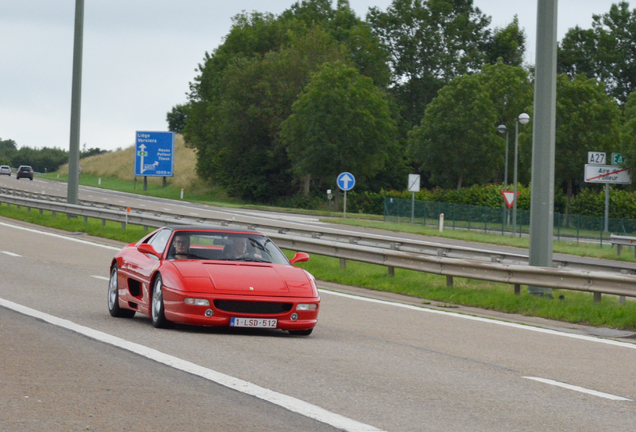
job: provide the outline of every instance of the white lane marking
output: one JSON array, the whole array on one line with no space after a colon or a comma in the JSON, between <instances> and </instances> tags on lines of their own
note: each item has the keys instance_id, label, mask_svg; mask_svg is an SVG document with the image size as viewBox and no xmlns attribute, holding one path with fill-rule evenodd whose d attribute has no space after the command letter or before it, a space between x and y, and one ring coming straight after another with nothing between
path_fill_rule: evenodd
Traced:
<instances>
[{"instance_id":1,"label":"white lane marking","mask_svg":"<svg viewBox=\"0 0 636 432\"><path fill-rule=\"evenodd\" d=\"M628 343L607 339L598 338L591 336L562 332L554 330L537 327L492 319L479 317L452 312L443 311L410 305L375 299L321 289L320 288L319 292L347 298L408 309L422 312L449 316L486 323L515 328L530 331L592 342L616 346L625 348L636 349L636 344Z\"/></svg>"},{"instance_id":2,"label":"white lane marking","mask_svg":"<svg viewBox=\"0 0 636 432\"><path fill-rule=\"evenodd\" d=\"M7 255L15 257L21 257L21 255L14 253L6 251L0 251L1 252Z\"/></svg>"},{"instance_id":3,"label":"white lane marking","mask_svg":"<svg viewBox=\"0 0 636 432\"><path fill-rule=\"evenodd\" d=\"M199 214L195 213L192 213L191 211L190 215L195 215L195 216Z\"/></svg>"},{"instance_id":4,"label":"white lane marking","mask_svg":"<svg viewBox=\"0 0 636 432\"><path fill-rule=\"evenodd\" d=\"M56 326L67 329L96 340L126 350L168 366L203 378L229 388L258 398L282 407L288 410L340 429L344 431L359 432L381 432L381 430L369 425L348 418L299 399L276 392L243 380L221 373L142 345L128 341L112 335L77 324L71 321L56 317L4 299L0 298L0 306L7 308L31 317L37 318Z\"/></svg>"},{"instance_id":5,"label":"white lane marking","mask_svg":"<svg viewBox=\"0 0 636 432\"><path fill-rule=\"evenodd\" d=\"M96 275L92 275L90 276L97 279L109 281L111 279L108 277L100 276Z\"/></svg>"},{"instance_id":6,"label":"white lane marking","mask_svg":"<svg viewBox=\"0 0 636 432\"><path fill-rule=\"evenodd\" d=\"M18 226L6 223L0 222L0 225L12 228L49 236L76 242L88 245L92 245L116 251L120 251L122 249L115 247L101 244L79 239L72 238L56 234L34 229Z\"/></svg>"},{"instance_id":7,"label":"white lane marking","mask_svg":"<svg viewBox=\"0 0 636 432\"><path fill-rule=\"evenodd\" d=\"M535 377L528 377L524 377L524 379L532 380L551 385L556 386L575 391L599 397L617 401L631 401L633 400L622 397L606 393L588 389L581 387L568 384L553 380Z\"/></svg>"}]
</instances>

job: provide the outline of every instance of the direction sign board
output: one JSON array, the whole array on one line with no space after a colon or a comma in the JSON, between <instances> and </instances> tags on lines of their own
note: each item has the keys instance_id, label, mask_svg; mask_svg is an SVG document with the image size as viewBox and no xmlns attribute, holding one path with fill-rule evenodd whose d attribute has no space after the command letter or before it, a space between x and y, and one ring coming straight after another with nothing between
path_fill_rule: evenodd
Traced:
<instances>
[{"instance_id":1,"label":"direction sign board","mask_svg":"<svg viewBox=\"0 0 636 432\"><path fill-rule=\"evenodd\" d=\"M156 132L136 131L135 156L135 176L155 176L170 177L174 176L174 132Z\"/></svg>"},{"instance_id":2,"label":"direction sign board","mask_svg":"<svg viewBox=\"0 0 636 432\"><path fill-rule=\"evenodd\" d=\"M340 189L344 191L347 191L352 190L355 184L355 178L352 174L347 172L342 172L344 173L339 174L337 178L337 184Z\"/></svg>"},{"instance_id":3,"label":"direction sign board","mask_svg":"<svg viewBox=\"0 0 636 432\"><path fill-rule=\"evenodd\" d=\"M631 179L630 170L627 168L623 168L611 165L605 165L585 164L585 182L596 183L623 184L631 184Z\"/></svg>"},{"instance_id":4,"label":"direction sign board","mask_svg":"<svg viewBox=\"0 0 636 432\"><path fill-rule=\"evenodd\" d=\"M512 191L502 190L501 192L504 198L505 202L508 207L508 208L512 208L514 203L515 198L514 195L514 191ZM518 190L517 193L517 197L518 197L520 193Z\"/></svg>"},{"instance_id":5,"label":"direction sign board","mask_svg":"<svg viewBox=\"0 0 636 432\"><path fill-rule=\"evenodd\" d=\"M625 162L625 157L623 156L619 153L613 153L611 154L612 158L611 163L613 165L619 165Z\"/></svg>"},{"instance_id":6,"label":"direction sign board","mask_svg":"<svg viewBox=\"0 0 636 432\"><path fill-rule=\"evenodd\" d=\"M591 151L589 152L588 153L588 164L597 164L602 165L606 163L606 153L604 152L595 152Z\"/></svg>"},{"instance_id":7,"label":"direction sign board","mask_svg":"<svg viewBox=\"0 0 636 432\"><path fill-rule=\"evenodd\" d=\"M420 190L420 175L414 174L409 174L408 179L408 191L413 192L419 192Z\"/></svg>"}]
</instances>

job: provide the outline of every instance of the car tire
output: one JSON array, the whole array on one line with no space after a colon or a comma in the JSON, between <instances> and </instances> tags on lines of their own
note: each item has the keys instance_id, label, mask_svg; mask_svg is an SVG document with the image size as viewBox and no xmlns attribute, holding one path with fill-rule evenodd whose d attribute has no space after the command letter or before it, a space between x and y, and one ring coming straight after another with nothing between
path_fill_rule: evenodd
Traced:
<instances>
[{"instance_id":1,"label":"car tire","mask_svg":"<svg viewBox=\"0 0 636 432\"><path fill-rule=\"evenodd\" d=\"M158 274L155 279L153 284L153 288L151 296L151 318L154 328L171 328L175 325L166 319L165 314L165 310L163 298L163 284L161 275Z\"/></svg>"},{"instance_id":2,"label":"car tire","mask_svg":"<svg viewBox=\"0 0 636 432\"><path fill-rule=\"evenodd\" d=\"M302 330L289 330L289 334L291 335L302 336L307 336L311 334L313 330L313 327L312 329Z\"/></svg>"},{"instance_id":3,"label":"car tire","mask_svg":"<svg viewBox=\"0 0 636 432\"><path fill-rule=\"evenodd\" d=\"M133 310L121 308L119 305L118 282L118 268L116 264L112 268L109 281L108 296L108 306L111 316L121 318L131 318L135 315L135 311Z\"/></svg>"}]
</instances>

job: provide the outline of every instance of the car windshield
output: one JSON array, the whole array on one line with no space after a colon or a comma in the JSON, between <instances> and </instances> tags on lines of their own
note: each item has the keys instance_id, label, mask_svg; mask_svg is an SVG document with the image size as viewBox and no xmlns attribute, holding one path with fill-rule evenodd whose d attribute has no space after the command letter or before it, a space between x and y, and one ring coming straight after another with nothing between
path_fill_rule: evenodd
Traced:
<instances>
[{"instance_id":1,"label":"car windshield","mask_svg":"<svg viewBox=\"0 0 636 432\"><path fill-rule=\"evenodd\" d=\"M167 258L171 259L212 260L235 261L260 262L282 264L289 264L287 258L268 237L254 233L235 233L219 231L199 231L176 231L172 238Z\"/></svg>"}]
</instances>

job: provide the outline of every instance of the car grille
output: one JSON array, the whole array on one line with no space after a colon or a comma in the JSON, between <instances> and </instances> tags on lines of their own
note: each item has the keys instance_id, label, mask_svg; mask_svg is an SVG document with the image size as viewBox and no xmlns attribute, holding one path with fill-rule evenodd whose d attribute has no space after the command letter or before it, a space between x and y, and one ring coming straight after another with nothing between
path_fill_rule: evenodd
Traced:
<instances>
[{"instance_id":1,"label":"car grille","mask_svg":"<svg viewBox=\"0 0 636 432\"><path fill-rule=\"evenodd\" d=\"M278 314L290 311L293 305L290 303L264 302L238 301L232 300L215 300L214 304L217 309L228 312L237 313L264 314Z\"/></svg>"}]
</instances>

